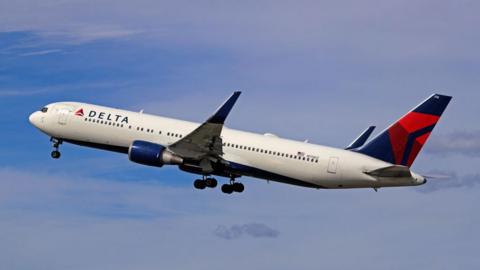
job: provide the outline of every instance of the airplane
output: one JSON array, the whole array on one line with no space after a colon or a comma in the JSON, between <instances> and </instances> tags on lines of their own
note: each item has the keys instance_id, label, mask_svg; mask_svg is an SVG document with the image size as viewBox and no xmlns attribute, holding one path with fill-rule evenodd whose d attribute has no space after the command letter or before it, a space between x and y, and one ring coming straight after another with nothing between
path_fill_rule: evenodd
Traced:
<instances>
[{"instance_id":1,"label":"airplane","mask_svg":"<svg viewBox=\"0 0 480 270\"><path fill-rule=\"evenodd\" d=\"M376 126L369 127L347 147L341 149L281 138L273 134L259 134L226 128L224 123L242 92L238 91L232 94L204 123L197 123L147 114L142 111L136 112L78 102L61 102L49 104L29 116L30 123L48 136L53 144L52 158L56 159L60 158L59 147L63 142L126 154L130 161L147 166L161 167L165 165L177 166L182 171L199 175L193 184L196 189L216 188L218 183L214 176L229 178L221 188L222 192L228 194L244 192L245 186L236 179L243 176L317 189L336 189L371 188L376 191L380 188L424 185L427 181L427 177L411 171L410 168L451 100L451 96L434 94L383 131L367 143Z\"/></svg>"}]
</instances>

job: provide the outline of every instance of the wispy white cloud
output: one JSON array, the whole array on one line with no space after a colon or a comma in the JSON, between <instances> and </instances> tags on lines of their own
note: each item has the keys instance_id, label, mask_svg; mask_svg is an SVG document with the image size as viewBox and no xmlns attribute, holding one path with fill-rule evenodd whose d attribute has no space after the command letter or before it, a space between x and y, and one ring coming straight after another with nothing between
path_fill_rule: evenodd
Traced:
<instances>
[{"instance_id":1,"label":"wispy white cloud","mask_svg":"<svg viewBox=\"0 0 480 270\"><path fill-rule=\"evenodd\" d=\"M21 53L20 56L39 56L46 55L50 54L57 53L61 52L63 50L57 49L48 49L46 50L34 51Z\"/></svg>"},{"instance_id":2,"label":"wispy white cloud","mask_svg":"<svg viewBox=\"0 0 480 270\"><path fill-rule=\"evenodd\" d=\"M121 39L134 36L139 35L146 31L140 30L136 30L123 28L119 26L101 25L93 25L84 24L80 25L76 25L64 30L52 31L40 31L36 33L45 39L49 39L58 42L62 42L70 44L79 44L91 42L100 40Z\"/></svg>"},{"instance_id":3,"label":"wispy white cloud","mask_svg":"<svg viewBox=\"0 0 480 270\"><path fill-rule=\"evenodd\" d=\"M5 89L0 89L0 97L12 97L31 96L40 95L42 94L51 93L55 91L56 90L48 89L39 89L35 90L29 89L11 89L13 90Z\"/></svg>"},{"instance_id":4,"label":"wispy white cloud","mask_svg":"<svg viewBox=\"0 0 480 270\"><path fill-rule=\"evenodd\" d=\"M425 59L446 58L451 59L471 59L480 40L473 28L479 21L474 10L478 9L478 3L463 0L454 5L449 1L437 1L435 12L430 9L429 1L420 1L413 4L397 0L385 4L375 0L360 3L352 0L339 2L323 1L277 2L273 1L206 4L202 2L180 1L171 2L142 0L137 2L104 0L93 3L81 1L36 1L20 0L5 5L0 12L0 31L39 31L47 35L65 37L75 42L85 42L99 39L124 37L146 32L158 43L190 44L227 49L260 56L276 56L285 53L310 57L323 54L334 54L340 50L344 52L344 57L370 62L373 57L386 61L408 59L415 57Z\"/></svg>"},{"instance_id":5,"label":"wispy white cloud","mask_svg":"<svg viewBox=\"0 0 480 270\"><path fill-rule=\"evenodd\" d=\"M429 193L443 190L447 189L460 188L473 188L480 184L480 174L475 174L465 175L461 176L456 173L452 172L434 172L426 175L432 175L431 179L428 179L428 176L427 176L428 182L424 185L418 188L417 191L424 193Z\"/></svg>"},{"instance_id":6,"label":"wispy white cloud","mask_svg":"<svg viewBox=\"0 0 480 270\"><path fill-rule=\"evenodd\" d=\"M469 247L475 243L468 223L478 210L465 204L478 198L475 188L469 190L447 189L437 193L421 194L404 189L374 191L319 191L244 179L247 189L241 196L226 196L218 190L198 191L190 187L171 188L160 184L127 183L96 178L77 177L74 173L65 174L0 168L0 218L4 221L0 224L1 248L0 260L5 268L92 269L149 269L159 266L171 268L222 269L227 265L232 269L244 269L249 266L270 269L288 268L317 269L318 254L328 254L321 259L323 267L348 269L367 264L375 259L374 269L384 269L393 262L404 269L414 264L429 265L433 261L449 267L459 264L453 257L461 256L464 264L473 264L475 250ZM436 244L445 241L456 243L454 251ZM232 266L231 261L240 256L250 260ZM331 246L342 246L342 255L332 251ZM403 260L396 254L407 251L409 260ZM375 248L374 252L362 248L366 243ZM213 249L217 255L216 261L209 258ZM218 224L244 224L218 228ZM395 245L385 245L385 238L394 241ZM252 219L259 221L253 224L244 222ZM413 240L418 241L414 248L410 245ZM269 237L268 241L260 241L262 237ZM237 241L223 241L234 237ZM172 181L177 180L178 176L172 175ZM266 262L265 257L276 258ZM456 199L446 201L445 196ZM275 224L275 229L265 224ZM439 234L446 236L437 240ZM342 260L347 255L351 260ZM211 230L217 227L216 234Z\"/></svg>"},{"instance_id":7,"label":"wispy white cloud","mask_svg":"<svg viewBox=\"0 0 480 270\"><path fill-rule=\"evenodd\" d=\"M238 225L234 225L229 228L223 225L219 225L214 231L214 235L220 238L228 240L238 239L245 235L256 238L275 238L279 236L279 232L264 224L260 223L247 223L249 224Z\"/></svg>"},{"instance_id":8,"label":"wispy white cloud","mask_svg":"<svg viewBox=\"0 0 480 270\"><path fill-rule=\"evenodd\" d=\"M64 84L58 85L54 85L47 87L42 86L37 88L33 87L2 88L0 86L0 97L14 97L31 96L35 96L45 94L55 93L68 91L81 90L85 92L94 92L100 89L115 87L119 88L123 87L127 87L131 85L131 82L127 81L118 81L114 82L110 81L96 81L98 82L76 83Z\"/></svg>"},{"instance_id":9,"label":"wispy white cloud","mask_svg":"<svg viewBox=\"0 0 480 270\"><path fill-rule=\"evenodd\" d=\"M457 132L446 135L437 135L433 137L431 141L428 145L425 150L429 154L442 156L449 155L464 155L470 157L480 157L480 131L464 131L462 132Z\"/></svg>"}]
</instances>

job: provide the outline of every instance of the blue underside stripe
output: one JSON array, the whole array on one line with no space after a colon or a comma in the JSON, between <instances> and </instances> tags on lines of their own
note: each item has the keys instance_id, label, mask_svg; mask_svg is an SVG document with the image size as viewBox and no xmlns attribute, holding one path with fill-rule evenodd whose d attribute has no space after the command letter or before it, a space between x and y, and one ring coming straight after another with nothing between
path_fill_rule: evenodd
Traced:
<instances>
[{"instance_id":1,"label":"blue underside stripe","mask_svg":"<svg viewBox=\"0 0 480 270\"><path fill-rule=\"evenodd\" d=\"M233 162L229 162L230 166L229 167L230 170L241 175L248 176L284 183L300 186L306 187L317 188L325 188L325 187L317 185L312 184L304 181L292 178L250 166L248 166ZM90 143L72 140L62 139L63 141L78 145L111 151L127 154L128 152L128 148L124 147L111 146L103 144ZM224 174L218 174L221 175L226 175Z\"/></svg>"},{"instance_id":2,"label":"blue underside stripe","mask_svg":"<svg viewBox=\"0 0 480 270\"><path fill-rule=\"evenodd\" d=\"M260 178L267 180L291 184L300 186L316 188L326 188L321 186L308 183L304 181L292 178L271 172L264 170L259 169L254 167L248 166L233 162L228 162L230 163L229 168L233 171L238 173L242 175Z\"/></svg>"}]
</instances>

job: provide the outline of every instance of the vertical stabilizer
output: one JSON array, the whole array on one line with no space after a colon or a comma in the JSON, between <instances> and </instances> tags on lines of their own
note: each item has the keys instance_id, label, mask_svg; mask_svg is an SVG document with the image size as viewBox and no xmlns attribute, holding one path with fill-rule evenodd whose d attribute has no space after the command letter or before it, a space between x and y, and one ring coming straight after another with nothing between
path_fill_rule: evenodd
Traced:
<instances>
[{"instance_id":1,"label":"vertical stabilizer","mask_svg":"<svg viewBox=\"0 0 480 270\"><path fill-rule=\"evenodd\" d=\"M363 147L357 151L357 152L397 165L402 165L410 167L419 153L452 98L453 97L449 96L434 94L384 131Z\"/></svg>"}]
</instances>

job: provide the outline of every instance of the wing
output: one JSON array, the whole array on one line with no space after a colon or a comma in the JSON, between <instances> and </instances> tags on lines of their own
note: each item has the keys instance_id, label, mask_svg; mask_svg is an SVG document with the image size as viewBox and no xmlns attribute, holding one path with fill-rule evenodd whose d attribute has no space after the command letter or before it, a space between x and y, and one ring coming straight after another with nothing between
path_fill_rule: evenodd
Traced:
<instances>
[{"instance_id":1,"label":"wing","mask_svg":"<svg viewBox=\"0 0 480 270\"><path fill-rule=\"evenodd\" d=\"M225 120L242 92L237 91L233 93L231 97L226 100L209 119L189 134L184 137L180 140L169 146L169 150L186 159L194 160L198 161L206 159L215 160L221 159L221 155L223 155L221 134Z\"/></svg>"}]
</instances>

